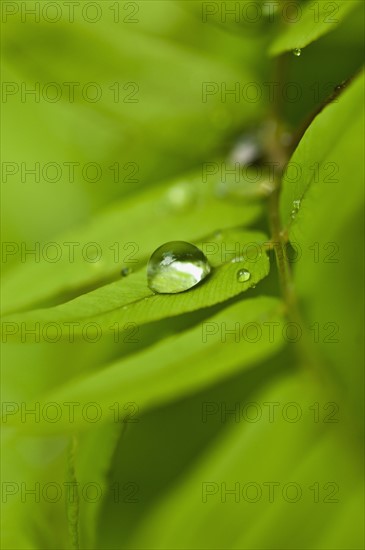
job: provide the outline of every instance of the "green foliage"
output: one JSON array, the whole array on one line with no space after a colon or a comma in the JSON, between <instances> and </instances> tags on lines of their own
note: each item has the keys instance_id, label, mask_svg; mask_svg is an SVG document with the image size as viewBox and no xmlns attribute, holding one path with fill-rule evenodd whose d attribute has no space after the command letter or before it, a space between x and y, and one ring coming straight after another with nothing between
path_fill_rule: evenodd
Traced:
<instances>
[{"instance_id":1,"label":"green foliage","mask_svg":"<svg viewBox=\"0 0 365 550\"><path fill-rule=\"evenodd\" d=\"M327 33L335 29L351 11L361 6L361 2L357 0L341 0L337 2L329 3L322 1L310 0L302 7L294 4L293 12L289 18L290 22L282 32L277 37L271 45L268 52L272 55L277 55L289 51L303 48Z\"/></svg>"},{"instance_id":2,"label":"green foliage","mask_svg":"<svg viewBox=\"0 0 365 550\"><path fill-rule=\"evenodd\" d=\"M57 327L62 323L74 322L76 326L72 332L75 337L82 337L85 324L96 322L102 331L107 331L110 326L116 323L121 326L128 322L140 325L208 307L229 299L254 286L269 273L269 262L265 250L265 241L269 242L262 233L235 230L220 234L218 239L213 237L202 243L208 251L208 260L213 268L213 271L204 285L199 285L194 291L172 295L155 295L147 286L145 268L129 275L117 282L102 286L96 290L83 295L62 305L46 309L26 312L19 316L14 315L4 318L8 322L26 323L25 330L29 329L36 323L40 323L40 332L46 334L48 338L57 338L57 328L54 337L46 328L48 323L58 323ZM255 257L253 261L246 257L235 256L234 250L251 250ZM237 274L242 268L250 272L250 279L243 283L238 281ZM69 331L64 331L63 338L69 338ZM21 340L21 332L15 335Z\"/></svg>"},{"instance_id":3,"label":"green foliage","mask_svg":"<svg viewBox=\"0 0 365 550\"><path fill-rule=\"evenodd\" d=\"M363 296L362 282L364 278L364 266L359 254L363 240L363 220L362 215L364 171L364 164L359 162L364 150L364 113L363 104L364 74L362 73L348 88L341 98L326 108L311 125L294 154L291 161L303 168L302 176L294 186L284 175L281 202L282 225L287 229L291 240L301 247L303 254L295 267L295 278L298 295L301 300L310 324L316 323L323 324L331 320L332 327L340 327L341 346L329 346L320 342L322 354L327 355L345 387L354 397L353 404L357 418L361 420L362 371L358 368L348 369L349 364L357 365L360 343L362 339ZM344 282L349 272L353 283L344 290ZM335 223L323 223L329 216ZM322 144L318 151L318 143Z\"/></svg>"},{"instance_id":4,"label":"green foliage","mask_svg":"<svg viewBox=\"0 0 365 550\"><path fill-rule=\"evenodd\" d=\"M3 547L10 549L274 549L363 549L363 351L363 171L364 129L361 5L357 0L330 2L298 1L301 15L296 23L285 17L294 8L285 0L278 2L273 17L265 2L234 2L235 14L225 15L229 2L142 1L138 2L100 2L101 20L91 24L79 10L71 23L66 9L57 23L21 14L4 16L3 81L16 87L4 100L3 119L9 131L2 158L15 169L3 181L2 399L3 403ZM147 286L146 265L154 249L173 239L195 243L206 255L213 271L201 284L181 294L154 294ZM103 93L99 101L88 101L78 90L73 101L67 95L64 82L97 83ZM63 95L57 102L22 94L21 86L34 87L38 81L41 91L50 81L61 86ZM24 174L22 165L54 163L63 168L57 180ZM87 180L81 168L91 161L103 169L100 180ZM292 81L304 92L293 102L281 92ZM236 277L243 268L251 275L244 283ZM124 96L132 91L139 100L129 103ZM210 84L211 94L204 99L203 84ZM262 92L253 101L248 86ZM23 492L32 488L39 491L39 498ZM73 178L66 167L77 162ZM301 56L284 54L301 48ZM52 488L62 492L54 501ZM39 246L33 256L25 251Z\"/></svg>"},{"instance_id":5,"label":"green foliage","mask_svg":"<svg viewBox=\"0 0 365 550\"><path fill-rule=\"evenodd\" d=\"M222 229L242 223L242 218L247 225L259 216L260 206L251 203L244 206L228 200L224 201L218 199L214 192L217 182L213 180L198 188L200 177L196 175L169 186L161 186L139 194L138 201L134 197L123 201L93 218L85 228L80 228L78 232L65 234L58 240L60 244L59 255L60 259L57 263L49 262L47 256L39 258L33 256L25 265L18 266L4 282L4 295L3 312L24 308L35 304L54 299L66 292L77 292L89 285L99 285L110 277L120 277L122 267L144 265L151 252L160 245L168 232L170 240L195 240L200 237L204 237L216 229ZM91 248L91 261L87 262L81 252L90 243L97 243L104 253L99 260L95 248ZM71 252L70 243L77 243L77 247ZM218 216L220 221L218 228L216 223ZM129 231L134 226L133 235Z\"/></svg>"}]
</instances>

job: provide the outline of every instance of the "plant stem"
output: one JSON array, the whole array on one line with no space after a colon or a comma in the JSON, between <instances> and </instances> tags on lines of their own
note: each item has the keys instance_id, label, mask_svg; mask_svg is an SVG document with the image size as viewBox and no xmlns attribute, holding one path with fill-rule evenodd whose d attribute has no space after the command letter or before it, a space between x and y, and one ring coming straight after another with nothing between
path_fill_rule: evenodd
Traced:
<instances>
[{"instance_id":1,"label":"plant stem","mask_svg":"<svg viewBox=\"0 0 365 550\"><path fill-rule=\"evenodd\" d=\"M292 270L288 260L287 249L289 240L287 232L281 226L279 206L282 177L286 166L293 152L282 144L281 137L284 127L283 123L282 104L276 104L273 110L274 120L271 133L269 133L267 141L267 154L274 167L273 182L273 190L268 201L268 211L271 239L275 254L281 291L285 306L286 314L290 322L300 327L302 334L296 347L300 360L307 365L311 365L318 378L318 372L323 372L312 346L310 338L298 305L298 300L292 275ZM279 58L276 64L276 70L277 78L283 79L283 61Z\"/></svg>"}]
</instances>

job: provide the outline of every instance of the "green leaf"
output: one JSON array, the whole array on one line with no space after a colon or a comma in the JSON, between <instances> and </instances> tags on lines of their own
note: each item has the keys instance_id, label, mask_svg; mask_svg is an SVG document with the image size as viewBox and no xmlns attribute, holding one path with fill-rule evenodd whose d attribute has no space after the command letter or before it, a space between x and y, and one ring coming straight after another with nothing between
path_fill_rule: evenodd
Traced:
<instances>
[{"instance_id":1,"label":"green leaf","mask_svg":"<svg viewBox=\"0 0 365 550\"><path fill-rule=\"evenodd\" d=\"M67 296L67 293L75 292L79 293L92 285L102 284L106 280L118 276L122 267L135 267L140 262L147 259L153 250L168 240L180 240L189 241L204 237L215 230L237 225L248 224L255 220L262 209L259 205L247 202L243 204L232 200L219 198L216 192L219 176L203 178L201 172L181 177L170 186L163 185L136 195L116 204L97 216L85 226L66 234L54 240L50 247L39 244L40 255L29 255L26 262L5 274L3 282L3 313L20 309L28 308L53 297ZM213 163L211 170L219 173L219 164Z\"/></svg>"},{"instance_id":2,"label":"green leaf","mask_svg":"<svg viewBox=\"0 0 365 550\"><path fill-rule=\"evenodd\" d=\"M307 233L312 227L311 234L316 234L318 227L313 225L313 220L309 223L309 213L306 217L307 222L301 230L303 214L318 203L320 209L326 208L327 212L336 213L344 219L348 216L348 210L358 203L362 190L359 183L361 175L361 165L360 161L362 143L361 120L362 104L362 90L364 78L363 72L348 87L336 101L330 104L320 113L309 127L290 161L283 178L280 205L280 210L282 225L289 232L289 236L298 238L305 228ZM341 207L333 211L333 203L338 201L341 196ZM355 182L346 186L346 182L350 179L355 178ZM319 225L323 218L319 218ZM331 224L327 226L330 231ZM355 161L356 167L352 166ZM359 174L357 164L360 168Z\"/></svg>"},{"instance_id":3,"label":"green leaf","mask_svg":"<svg viewBox=\"0 0 365 550\"><path fill-rule=\"evenodd\" d=\"M327 544L320 546L326 532L331 529L337 534L336 547L343 549L362 547L362 517L358 486L362 468L356 460L351 447L347 445L344 427L341 423L329 424L323 422L324 395L307 375L297 374L284 377L238 403L240 412L246 411L239 420L227 426L224 432L198 455L195 463L187 466L183 472L147 512L124 548L148 548L156 549L209 548L217 550L223 548L251 549L274 548L330 548ZM337 520L348 503L359 505L351 523L337 525ZM315 402L320 406L320 421L313 416ZM303 518L310 518L310 529L303 529Z\"/></svg>"},{"instance_id":4,"label":"green leaf","mask_svg":"<svg viewBox=\"0 0 365 550\"><path fill-rule=\"evenodd\" d=\"M141 410L154 405L174 400L178 397L227 377L239 370L252 368L263 359L275 353L283 345L284 339L273 339L269 327L263 323L277 323L277 327L282 323L281 302L275 298L259 297L242 301L225 309L205 322L181 334L168 338L146 350L106 366L102 370L80 378L60 387L52 393L39 400L42 408L42 403L55 402L61 404L67 402L77 402L71 423L67 414L63 415L58 422L51 424L41 417L40 422L34 422L31 417L23 429L38 432L55 432L90 427L83 414L84 405L95 401L103 413L99 420L115 420L115 404L134 404L134 409ZM13 421L21 426L19 415Z\"/></svg>"},{"instance_id":5,"label":"green leaf","mask_svg":"<svg viewBox=\"0 0 365 550\"><path fill-rule=\"evenodd\" d=\"M95 544L98 514L106 494L107 487L106 483L107 475L118 438L122 430L119 424L113 423L105 425L94 425L92 430L78 434L76 437L75 454L74 458L75 466L76 481L79 485L79 491L82 497L82 490L90 484L95 487L94 492L96 496L89 498L79 498L79 527L80 539L84 547L93 548Z\"/></svg>"},{"instance_id":6,"label":"green leaf","mask_svg":"<svg viewBox=\"0 0 365 550\"><path fill-rule=\"evenodd\" d=\"M191 24L191 18L173 2L138 3L121 2L92 7L103 14L100 20L92 24L85 16L87 10L81 4L75 7L73 18L66 5L60 5L61 20L56 22L41 14L38 22L33 15L22 13L23 4L8 16L4 14L3 81L19 91L5 95L2 114L9 130L3 152L4 171L7 162L15 163L16 173L4 180L3 199L8 204L4 216L4 241L25 241L30 249L35 241L50 242L60 234L93 217L102 207L116 199L179 174L227 150L235 134L262 115L264 102L236 102L232 95L222 104L219 87L203 102L202 83L215 83L256 82L262 63L258 61L260 46L243 36L231 36L222 29L212 29L198 20ZM95 178L95 170L86 171L89 163L97 164L102 173ZM34 169L38 162L40 178L25 172ZM39 93L31 94L21 90L35 90L38 85ZM138 25L130 20L133 9ZM47 173L48 162L56 166ZM192 48L192 42L197 36L199 42ZM75 170L68 167L75 162Z\"/></svg>"},{"instance_id":7,"label":"green leaf","mask_svg":"<svg viewBox=\"0 0 365 550\"><path fill-rule=\"evenodd\" d=\"M328 2L313 0L303 5L298 4L298 12L291 16L293 21L287 23L285 27L276 38L270 47L269 52L270 55L278 55L291 50L301 49L336 28L352 10L360 6L359 0L339 0L335 2ZM297 21L293 22L296 17Z\"/></svg>"},{"instance_id":8,"label":"green leaf","mask_svg":"<svg viewBox=\"0 0 365 550\"><path fill-rule=\"evenodd\" d=\"M363 129L364 125L363 98L364 75L362 73L344 92L336 103L329 105L314 121L304 136L291 161L301 168L301 179L294 185L286 175L283 181L283 193L281 199L281 211L282 223L287 228L291 242L299 252L299 258L294 267L294 279L305 317L312 331L312 338L316 344L312 351L320 354L330 362L344 390L352 395L351 402L357 409L356 419L362 420L360 400L363 377L361 365L363 361L361 342L362 338L363 298L363 262L360 257L363 241L364 168L362 158L364 147ZM298 205L290 215L294 203Z\"/></svg>"},{"instance_id":9,"label":"green leaf","mask_svg":"<svg viewBox=\"0 0 365 550\"><path fill-rule=\"evenodd\" d=\"M11 550L45 548L55 550L60 547L66 547L68 541L66 516L65 518L64 468L66 441L64 437L48 437L40 439L36 437L19 438L14 431L2 425L1 443L2 447L2 529L1 538L2 546ZM44 521L45 514L49 518L50 523ZM56 499L51 502L56 493ZM18 529L21 523L23 529Z\"/></svg>"},{"instance_id":10,"label":"green leaf","mask_svg":"<svg viewBox=\"0 0 365 550\"><path fill-rule=\"evenodd\" d=\"M225 301L253 287L269 273L269 259L265 251L265 235L261 233L232 230L215 237L209 238L200 245L214 269L207 279L191 290L177 294L154 294L147 286L147 280L145 268L133 273L117 282L106 285L59 306L52 308L31 311L6 317L3 326L7 332L17 322L22 329L15 331L15 338L24 341L23 334L38 322L40 338L51 340L58 336L71 341L68 323L74 323L71 336L82 338L86 327L89 323L94 323L97 330L104 334L122 331L126 324L140 325L208 307ZM251 275L248 281L240 282L237 277L238 272L245 268Z\"/></svg>"},{"instance_id":11,"label":"green leaf","mask_svg":"<svg viewBox=\"0 0 365 550\"><path fill-rule=\"evenodd\" d=\"M117 445L107 478L109 490L101 511L98 523L98 539L97 548L115 548L121 540L124 548L131 548L129 541L144 520L178 481L182 480L218 439L228 428L242 419L243 424L247 422L246 418L255 418L255 409L248 404L257 397L257 391L271 380L290 370L290 347L284 347L277 353L250 370L243 370L211 385L204 387L188 396L184 396L176 401L144 411L140 417L140 422L126 425L127 429L123 432ZM127 484L132 482L135 488L135 496L138 502L131 502ZM117 520L121 517L125 518L123 522ZM186 433L189 437L182 437Z\"/></svg>"}]
</instances>

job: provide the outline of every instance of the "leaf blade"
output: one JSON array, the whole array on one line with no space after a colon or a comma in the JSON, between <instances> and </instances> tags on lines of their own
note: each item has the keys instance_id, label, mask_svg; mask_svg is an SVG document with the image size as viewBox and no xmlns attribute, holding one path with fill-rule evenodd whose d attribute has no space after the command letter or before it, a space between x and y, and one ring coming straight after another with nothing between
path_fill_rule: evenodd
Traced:
<instances>
[{"instance_id":1,"label":"leaf blade","mask_svg":"<svg viewBox=\"0 0 365 550\"><path fill-rule=\"evenodd\" d=\"M302 7L299 6L301 16L294 22L287 23L286 27L281 34L279 34L269 48L269 55L275 56L291 50L300 50L322 36L335 29L353 9L360 6L359 0L340 0L332 4L332 12L330 3L320 2L313 0Z\"/></svg>"},{"instance_id":2,"label":"leaf blade","mask_svg":"<svg viewBox=\"0 0 365 550\"><path fill-rule=\"evenodd\" d=\"M100 419L106 421L112 419L112 407L116 402L133 403L141 410L158 403L168 402L180 396L230 375L237 370L252 368L264 358L273 354L284 344L283 339L273 339L265 323L273 322L279 325L283 322L281 302L275 298L259 297L246 300L233 305L209 319L209 325L200 325L163 341L146 350L110 364L101 370L65 384L40 401L62 403L73 402L78 404L96 402L104 413ZM45 421L35 422L31 419L23 429L39 432L71 430L88 427L82 412L83 408L78 406L74 408L72 424L64 414L55 425ZM246 324L258 326L259 336L238 337L238 330L243 331ZM221 332L227 326L233 327L234 336L223 337ZM18 424L20 419L16 417L13 421ZM213 353L215 358L214 364L211 359Z\"/></svg>"},{"instance_id":3,"label":"leaf blade","mask_svg":"<svg viewBox=\"0 0 365 550\"><path fill-rule=\"evenodd\" d=\"M253 287L269 273L269 259L265 251L266 236L261 233L237 230L224 232L219 240L213 238L200 244L204 250L213 247L214 251L207 255L214 269L207 279L189 291L177 294L168 295L154 294L147 286L145 270L140 270L119 281L102 287L59 306L52 308L31 311L6 317L3 321L3 329L17 324L21 329L14 334L15 339L23 339L23 334L38 322L40 338L52 338L52 324L56 324L55 329L57 335L61 329L61 338L70 339L70 331L66 329L69 323L75 323L71 335L76 338L82 338L87 324L95 323L101 332L110 333L111 326L117 324L117 333L125 323L133 323L139 326L143 324L209 307L227 300ZM242 268L250 272L250 280L241 283L237 278L237 274ZM254 248L254 255L251 260L247 257L240 256L240 251L249 250L249 246ZM224 255L225 260L231 256L237 261L222 261Z\"/></svg>"}]
</instances>

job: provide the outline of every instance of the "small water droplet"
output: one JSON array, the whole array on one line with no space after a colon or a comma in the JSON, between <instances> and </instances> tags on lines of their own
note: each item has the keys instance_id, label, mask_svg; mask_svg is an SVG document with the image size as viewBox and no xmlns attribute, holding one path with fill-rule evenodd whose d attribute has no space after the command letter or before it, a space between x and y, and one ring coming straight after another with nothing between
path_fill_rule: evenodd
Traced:
<instances>
[{"instance_id":1,"label":"small water droplet","mask_svg":"<svg viewBox=\"0 0 365 550\"><path fill-rule=\"evenodd\" d=\"M167 194L167 202L170 208L177 212L185 211L195 203L196 199L196 192L192 186L183 182L181 182L174 185L168 189Z\"/></svg>"},{"instance_id":2,"label":"small water droplet","mask_svg":"<svg viewBox=\"0 0 365 550\"><path fill-rule=\"evenodd\" d=\"M293 50L293 54L298 57L301 56L302 50L301 48L296 48Z\"/></svg>"},{"instance_id":3,"label":"small water droplet","mask_svg":"<svg viewBox=\"0 0 365 550\"><path fill-rule=\"evenodd\" d=\"M237 272L237 281L240 282L247 282L251 277L251 273L245 269L242 269Z\"/></svg>"},{"instance_id":4,"label":"small water droplet","mask_svg":"<svg viewBox=\"0 0 365 550\"><path fill-rule=\"evenodd\" d=\"M123 267L120 273L122 277L125 277L129 275L132 271L132 269L128 267L124 267L124 269Z\"/></svg>"},{"instance_id":5,"label":"small water droplet","mask_svg":"<svg viewBox=\"0 0 365 550\"><path fill-rule=\"evenodd\" d=\"M182 241L173 241L164 244L155 250L148 263L147 270L147 279L149 288L156 293L169 294L173 294L185 291L193 287L206 278L212 270L207 259L201 250L194 245L190 243Z\"/></svg>"},{"instance_id":6,"label":"small water droplet","mask_svg":"<svg viewBox=\"0 0 365 550\"><path fill-rule=\"evenodd\" d=\"M337 85L334 89L335 92L339 92L346 87L347 82L346 81L342 81L339 85Z\"/></svg>"},{"instance_id":7,"label":"small water droplet","mask_svg":"<svg viewBox=\"0 0 365 550\"><path fill-rule=\"evenodd\" d=\"M238 256L234 258L231 261L231 263L238 263L244 261L244 257L242 256Z\"/></svg>"},{"instance_id":8,"label":"small water droplet","mask_svg":"<svg viewBox=\"0 0 365 550\"><path fill-rule=\"evenodd\" d=\"M300 198L299 200L294 200L293 203L293 208L291 212L291 216L293 220L296 216L300 208L301 202Z\"/></svg>"}]
</instances>

